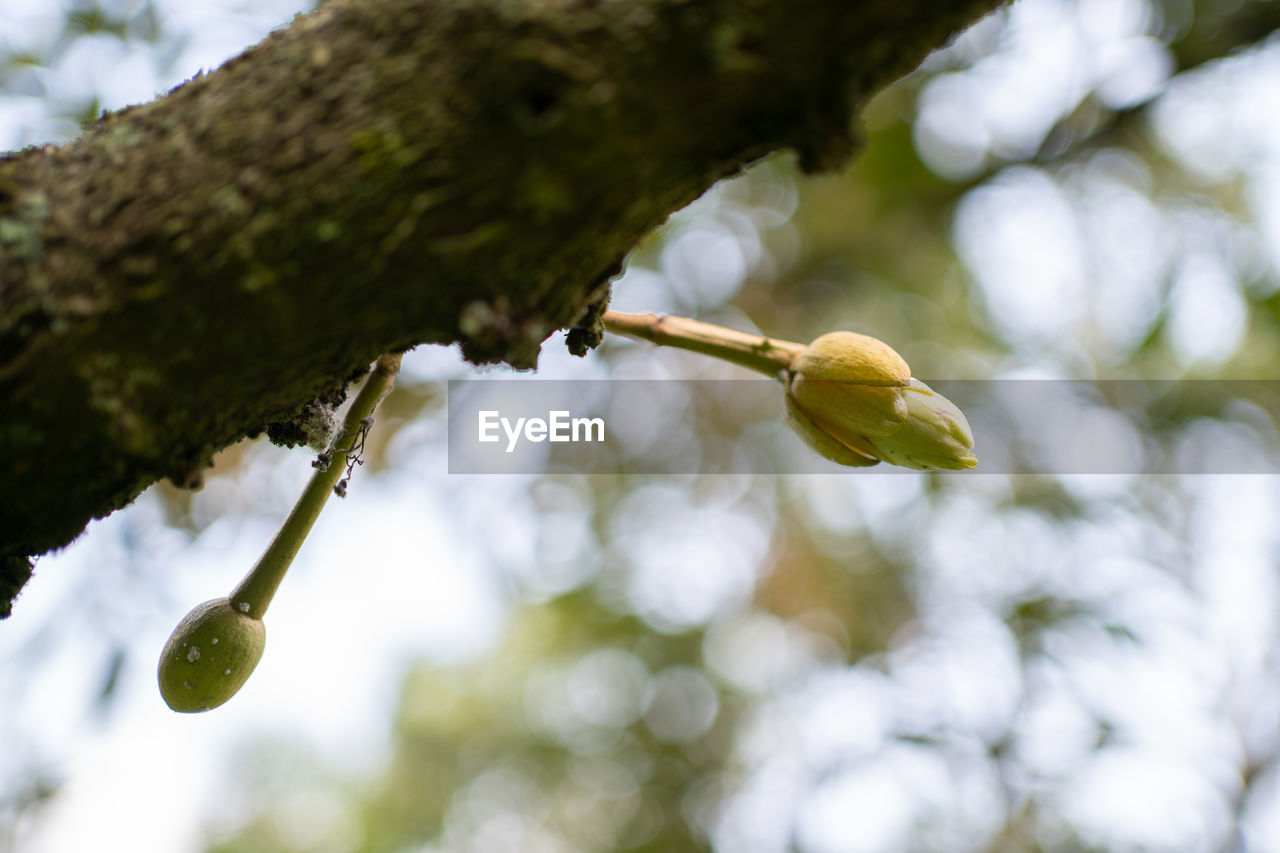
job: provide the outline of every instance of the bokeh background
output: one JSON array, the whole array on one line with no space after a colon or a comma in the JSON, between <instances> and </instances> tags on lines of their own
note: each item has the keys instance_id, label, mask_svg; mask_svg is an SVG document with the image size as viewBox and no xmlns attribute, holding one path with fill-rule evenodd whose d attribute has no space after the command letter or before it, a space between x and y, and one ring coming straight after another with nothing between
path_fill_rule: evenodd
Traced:
<instances>
[{"instance_id":1,"label":"bokeh background","mask_svg":"<svg viewBox=\"0 0 1280 853\"><path fill-rule=\"evenodd\" d=\"M784 475L798 446L773 411L744 410L731 399L689 399L672 423L610 418L631 453L743 454L757 473L742 476L448 475L445 444L446 380L479 375L451 349L427 346L411 353L345 501L332 501L272 606L264 662L235 700L209 715L171 714L154 688L154 660L173 625L194 603L226 593L262 550L309 475L310 454L255 442L225 450L199 493L157 486L39 566L0 635L0 849L22 851L560 851L1280 850L1280 495L1274 477L874 474ZM806 178L781 154L714 188L636 250L615 289L614 308L682 314L802 341L838 327L874 334L896 347L921 377L944 379L1275 379L1280 349L1280 75L1280 3L1266 0L1020 0L980 23L866 108L864 154L843 174ZM102 110L142 101L232 56L305 8L292 0L0 0L0 150L69 139ZM546 344L539 375L554 378L737 378L736 367L615 338L578 360L555 337ZM1275 454L1277 424L1254 407L1170 411L1143 429L1173 453L1244 444Z\"/></svg>"}]
</instances>

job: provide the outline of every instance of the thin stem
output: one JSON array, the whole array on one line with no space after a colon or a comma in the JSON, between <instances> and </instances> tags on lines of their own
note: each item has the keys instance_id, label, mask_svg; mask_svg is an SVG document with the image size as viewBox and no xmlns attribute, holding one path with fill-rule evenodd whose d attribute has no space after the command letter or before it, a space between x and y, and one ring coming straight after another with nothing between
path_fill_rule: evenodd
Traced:
<instances>
[{"instance_id":1,"label":"thin stem","mask_svg":"<svg viewBox=\"0 0 1280 853\"><path fill-rule=\"evenodd\" d=\"M723 327L686 318L651 314L626 314L613 311L604 311L603 320L606 330L643 339L659 345L672 346L716 357L774 377L781 371L788 369L795 358L807 348L803 344L744 333Z\"/></svg>"},{"instance_id":2,"label":"thin stem","mask_svg":"<svg viewBox=\"0 0 1280 853\"><path fill-rule=\"evenodd\" d=\"M346 415L341 435L334 444L327 468L316 470L306 488L260 559L232 592L228 599L238 610L259 619L263 616L276 590L332 491L347 467L348 453L354 450L359 434L368 426L362 421L370 416L383 397L389 392L400 365L401 355L397 353L380 356Z\"/></svg>"}]
</instances>

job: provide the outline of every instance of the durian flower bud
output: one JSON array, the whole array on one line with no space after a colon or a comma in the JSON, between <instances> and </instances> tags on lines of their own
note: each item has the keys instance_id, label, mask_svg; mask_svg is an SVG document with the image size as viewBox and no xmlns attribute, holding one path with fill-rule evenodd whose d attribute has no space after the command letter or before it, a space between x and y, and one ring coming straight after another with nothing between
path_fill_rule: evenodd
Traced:
<instances>
[{"instance_id":1,"label":"durian flower bud","mask_svg":"<svg viewBox=\"0 0 1280 853\"><path fill-rule=\"evenodd\" d=\"M906 422L899 430L887 436L869 436L867 440L877 457L894 465L921 470L944 469L971 469L979 464L973 451L974 439L966 418L952 402L919 380L912 379L904 394L908 411Z\"/></svg>"},{"instance_id":2,"label":"durian flower bud","mask_svg":"<svg viewBox=\"0 0 1280 853\"><path fill-rule=\"evenodd\" d=\"M910 375L910 368L897 352L878 339L850 332L833 332L820 337L794 359L786 376L786 404L789 424L815 451L837 463L857 467L873 465L878 461L915 469L959 469L976 467L972 435L964 415L949 401Z\"/></svg>"},{"instance_id":3,"label":"durian flower bud","mask_svg":"<svg viewBox=\"0 0 1280 853\"><path fill-rule=\"evenodd\" d=\"M888 435L906 423L908 413L903 391L910 383L910 368L898 353L878 339L842 330L820 336L793 360L786 377L786 403L788 422L796 433L819 454L840 464L859 467L877 464L879 459L866 438L869 434Z\"/></svg>"},{"instance_id":4,"label":"durian flower bud","mask_svg":"<svg viewBox=\"0 0 1280 853\"><path fill-rule=\"evenodd\" d=\"M888 435L900 428L907 418L907 406L902 392L910 383L910 368L898 353L878 339L848 331L837 331L816 338L792 363L787 392L796 409L809 419L847 445L846 436Z\"/></svg>"},{"instance_id":5,"label":"durian flower bud","mask_svg":"<svg viewBox=\"0 0 1280 853\"><path fill-rule=\"evenodd\" d=\"M856 450L844 444L811 420L797 407L791 395L787 393L786 398L787 420L792 429L802 438L809 447L823 457L843 465L854 467L874 466L880 461L864 441L859 440L859 444L865 450Z\"/></svg>"}]
</instances>

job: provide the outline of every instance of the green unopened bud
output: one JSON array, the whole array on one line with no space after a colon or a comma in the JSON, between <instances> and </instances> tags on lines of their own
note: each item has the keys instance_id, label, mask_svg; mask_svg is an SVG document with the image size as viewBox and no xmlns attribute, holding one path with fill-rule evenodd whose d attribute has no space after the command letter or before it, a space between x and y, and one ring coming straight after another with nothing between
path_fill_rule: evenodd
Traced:
<instances>
[{"instance_id":1,"label":"green unopened bud","mask_svg":"<svg viewBox=\"0 0 1280 853\"><path fill-rule=\"evenodd\" d=\"M973 452L974 440L967 420L961 411L949 400L918 380L912 379L904 394L909 415L901 428L889 436L868 436L868 441L879 458L894 465L921 470L942 469L970 469L977 466L977 458Z\"/></svg>"},{"instance_id":2,"label":"green unopened bud","mask_svg":"<svg viewBox=\"0 0 1280 853\"><path fill-rule=\"evenodd\" d=\"M173 631L161 654L158 670L160 692L166 703L175 711L188 713L209 710L226 702L242 687L257 665L265 647L265 626L261 620L244 611L250 605L243 603L237 609L227 597L204 602L194 608Z\"/></svg>"},{"instance_id":3,"label":"green unopened bud","mask_svg":"<svg viewBox=\"0 0 1280 853\"><path fill-rule=\"evenodd\" d=\"M787 385L787 393L791 404L811 422L845 446L855 445L860 437L890 435L904 425L908 414L903 392L910 382L910 368L897 352L878 339L842 330L820 336L792 363Z\"/></svg>"}]
</instances>

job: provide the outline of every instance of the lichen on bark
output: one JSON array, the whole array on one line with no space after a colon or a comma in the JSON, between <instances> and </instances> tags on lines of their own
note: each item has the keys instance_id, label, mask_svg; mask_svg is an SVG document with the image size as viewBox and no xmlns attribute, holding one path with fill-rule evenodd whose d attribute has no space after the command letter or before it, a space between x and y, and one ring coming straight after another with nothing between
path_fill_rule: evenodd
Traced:
<instances>
[{"instance_id":1,"label":"lichen on bark","mask_svg":"<svg viewBox=\"0 0 1280 853\"><path fill-rule=\"evenodd\" d=\"M638 240L720 178L777 149L794 148L807 168L836 168L852 151L855 106L995 3L990 0L859 2L826 0L331 0L212 73L196 77L152 103L111 113L75 142L26 150L0 160L0 447L8 464L0 494L0 612L25 581L29 557L61 546L160 477L199 470L217 449L290 417L385 351L431 342L459 342L469 359L534 366L540 343L552 332L581 320L590 343L591 306L606 299L609 279Z\"/></svg>"}]
</instances>

